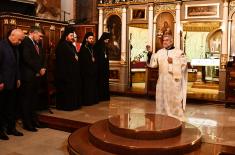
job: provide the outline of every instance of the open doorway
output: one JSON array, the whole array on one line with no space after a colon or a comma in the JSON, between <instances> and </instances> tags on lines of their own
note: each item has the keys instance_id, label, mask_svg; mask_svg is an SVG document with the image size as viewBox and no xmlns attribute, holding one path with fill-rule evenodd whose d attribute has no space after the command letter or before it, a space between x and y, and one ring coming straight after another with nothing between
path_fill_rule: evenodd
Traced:
<instances>
[{"instance_id":1,"label":"open doorway","mask_svg":"<svg viewBox=\"0 0 235 155\"><path fill-rule=\"evenodd\" d=\"M188 58L188 65L189 63L188 72L188 97L193 98L198 98L211 99L215 100L218 99L219 87L219 67L220 63L221 43L222 33L220 29L220 22L194 22L192 23L185 23L183 29L184 29L182 37L183 37L183 42L184 50Z\"/></svg>"},{"instance_id":2,"label":"open doorway","mask_svg":"<svg viewBox=\"0 0 235 155\"><path fill-rule=\"evenodd\" d=\"M146 80L145 82L146 74L146 67L147 53L146 46L148 43L148 33L147 24L132 24L129 26L130 46L130 51L129 55L130 61L130 89L133 91L144 92L145 90Z\"/></svg>"}]
</instances>

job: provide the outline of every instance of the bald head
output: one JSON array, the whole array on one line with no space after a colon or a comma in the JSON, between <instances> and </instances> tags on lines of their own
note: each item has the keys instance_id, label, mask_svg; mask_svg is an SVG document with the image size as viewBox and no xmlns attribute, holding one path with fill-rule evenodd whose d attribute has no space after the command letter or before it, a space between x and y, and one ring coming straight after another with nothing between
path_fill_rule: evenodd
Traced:
<instances>
[{"instance_id":1,"label":"bald head","mask_svg":"<svg viewBox=\"0 0 235 155\"><path fill-rule=\"evenodd\" d=\"M20 44L24 38L25 36L24 32L20 29L16 29L12 30L8 38L12 45L16 46Z\"/></svg>"}]
</instances>

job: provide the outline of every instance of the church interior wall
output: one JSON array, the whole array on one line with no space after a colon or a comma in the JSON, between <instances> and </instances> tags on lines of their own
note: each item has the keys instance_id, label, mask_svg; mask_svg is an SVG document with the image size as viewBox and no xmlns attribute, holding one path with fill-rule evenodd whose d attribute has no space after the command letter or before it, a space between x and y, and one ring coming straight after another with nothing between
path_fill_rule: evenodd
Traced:
<instances>
[{"instance_id":1,"label":"church interior wall","mask_svg":"<svg viewBox=\"0 0 235 155\"><path fill-rule=\"evenodd\" d=\"M76 0L76 19L78 23L85 24L97 24L98 22L98 17L97 19L98 14L97 9L97 0ZM63 1L68 1L66 0L65 0Z\"/></svg>"},{"instance_id":2,"label":"church interior wall","mask_svg":"<svg viewBox=\"0 0 235 155\"><path fill-rule=\"evenodd\" d=\"M61 20L61 1L53 0L36 0L36 16L44 19L57 20Z\"/></svg>"},{"instance_id":3,"label":"church interior wall","mask_svg":"<svg viewBox=\"0 0 235 155\"><path fill-rule=\"evenodd\" d=\"M127 60L130 61L128 68L131 68L132 62L135 58L139 61L142 61L145 57L141 58L137 56L142 54L146 44L148 44L149 40L148 36L149 32L149 21L148 17L149 13L149 9L150 4L153 5L153 33L152 44L151 46L154 52L162 47L157 45L157 41L161 45L158 35L161 35L161 31L160 31L163 26L166 19L168 19L167 24L171 31L169 32L176 37L176 32L178 36L178 30L180 35L180 48L186 52L189 57L189 62L193 59L199 58L200 59L205 59L211 56L210 58L215 57L220 59L220 54L222 51L222 27L224 7L224 2L220 0L210 0L206 1L192 1L182 2L180 5L180 21L176 21L176 16L177 14L176 9L177 3L171 3L165 0L163 3L144 1L146 2L138 2L132 4L132 2L128 5L123 4L121 5L112 3L97 5L103 8L104 12L106 9L114 8L116 9L126 7L127 9L127 26L126 24L127 34L126 32L127 40ZM211 69L207 69L208 74ZM104 18L107 17L105 13L104 14ZM106 26L104 22L104 31ZM109 14L113 12L109 10ZM180 26L176 27L178 23Z\"/></svg>"},{"instance_id":4,"label":"church interior wall","mask_svg":"<svg viewBox=\"0 0 235 155\"><path fill-rule=\"evenodd\" d=\"M126 25L126 51L120 51L126 55L125 60L118 59L110 61L110 68L114 78L111 78L111 83L120 86L119 90L126 90L129 84L129 71L132 64L128 61L134 61L136 57L139 61L144 61L145 57L140 56L145 49L145 47L149 42L148 30L149 26L149 6L153 4L153 29L152 48L154 52L161 47L156 46L158 31L164 24L165 19L169 18L168 23L172 34L176 36L176 14L176 9L177 2L173 3L169 3L166 1L159 3L156 1L143 1L145 2L131 3L125 4L113 3L98 5L98 9L100 7L104 10L103 17L103 31L110 31L107 22L110 17L116 15L122 20L123 8L126 8L126 18L127 16ZM212 50L213 40L213 36L214 36L217 48L223 48L218 42L222 42L222 33L211 33L221 29L223 18L223 13L224 5L222 0L209 0L207 1L196 1L182 2L180 5L180 25L181 23L180 32L181 48L189 53L190 59L195 58L201 58L201 55L205 56L207 52ZM89 23L90 24L95 23L96 25L98 20L97 6L97 1L93 0L86 1L82 0L77 1L73 0L68 1L62 0L60 1L47 1L50 5L48 3L48 8L54 5L61 10L67 10L70 14L67 20L74 18L83 23L86 18L85 24ZM230 2L230 6L231 32L230 31L231 39L230 45L231 55L235 55L235 47L233 46L235 30L234 17L231 12L235 9L232 9L234 6L233 2ZM51 33L51 25L45 27L48 38L45 38L46 41L45 46L49 45L49 42L55 35ZM197 38L198 46L192 47L193 41L185 40L186 33L188 40L190 36L192 36L191 40L195 40ZM218 6L219 11L213 14L213 12ZM23 24L22 24L23 29L29 28ZM191 10L191 15L187 14L190 8ZM166 15L170 17L161 17L161 15ZM190 7L186 12L186 6ZM208 4L214 4L211 6L207 7ZM120 29L124 25L119 25ZM60 34L56 30L56 35ZM213 49L220 52L222 50ZM37 2L42 2L41 0L37 0ZM120 36L123 32L119 32ZM41 17L42 21L45 18ZM75 8L73 5L76 3ZM192 11L196 8L195 12ZM5 30L1 30L2 33Z\"/></svg>"},{"instance_id":5,"label":"church interior wall","mask_svg":"<svg viewBox=\"0 0 235 155\"><path fill-rule=\"evenodd\" d=\"M67 21L72 20L76 18L75 15L75 10L74 6L77 6L73 4L75 3L73 2L76 0L61 0L61 17L64 19L61 19Z\"/></svg>"}]
</instances>

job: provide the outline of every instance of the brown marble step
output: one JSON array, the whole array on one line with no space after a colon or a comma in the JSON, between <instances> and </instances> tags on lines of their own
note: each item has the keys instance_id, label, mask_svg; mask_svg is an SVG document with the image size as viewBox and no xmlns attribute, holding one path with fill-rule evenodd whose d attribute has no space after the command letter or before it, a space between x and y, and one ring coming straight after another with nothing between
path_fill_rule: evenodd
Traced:
<instances>
[{"instance_id":1,"label":"brown marble step","mask_svg":"<svg viewBox=\"0 0 235 155\"><path fill-rule=\"evenodd\" d=\"M63 131L70 132L72 133L73 132L80 128L90 125L90 123L80 121L76 121L63 118L60 118L53 115L49 116L47 115L39 114L38 118L40 122L41 123L45 125L50 128Z\"/></svg>"},{"instance_id":2,"label":"brown marble step","mask_svg":"<svg viewBox=\"0 0 235 155\"><path fill-rule=\"evenodd\" d=\"M108 120L104 120L97 122L89 127L89 138L91 143L97 147L103 150L117 154L124 155L177 155L181 155L185 153L191 152L198 148L201 144L201 132L197 128L192 125L186 123L182 125L182 130L181 135L170 138L159 140L140 140L127 138L113 134L109 129L108 124Z\"/></svg>"},{"instance_id":3,"label":"brown marble step","mask_svg":"<svg viewBox=\"0 0 235 155\"><path fill-rule=\"evenodd\" d=\"M68 141L68 151L70 155L114 155L114 154L107 152L104 151L97 148L89 142L88 137L88 126L86 127L84 127L77 130L69 136Z\"/></svg>"},{"instance_id":4,"label":"brown marble step","mask_svg":"<svg viewBox=\"0 0 235 155\"><path fill-rule=\"evenodd\" d=\"M128 113L116 116L115 116L108 119L109 128L112 133L125 137L137 139L162 139L172 137L179 135L180 135L182 127L182 122L179 120L175 118L164 115L155 114L147 113Z\"/></svg>"}]
</instances>

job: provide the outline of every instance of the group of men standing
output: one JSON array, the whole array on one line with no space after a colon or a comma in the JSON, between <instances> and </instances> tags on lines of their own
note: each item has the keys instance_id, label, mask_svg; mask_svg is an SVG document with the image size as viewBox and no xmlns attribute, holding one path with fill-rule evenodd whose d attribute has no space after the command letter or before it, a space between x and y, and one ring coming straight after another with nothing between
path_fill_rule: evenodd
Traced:
<instances>
[{"instance_id":1,"label":"group of men standing","mask_svg":"<svg viewBox=\"0 0 235 155\"><path fill-rule=\"evenodd\" d=\"M106 44L107 44L110 37L108 33L104 33L100 39L94 44L94 34L91 32L87 32L85 35L79 51L77 51L73 44L75 31L73 27L66 27L64 32L57 46L56 51L56 71L55 77L57 94L56 95L57 108L61 110L73 110L78 109L82 106L88 106L96 104L100 101L110 100L109 89L109 61L107 48Z\"/></svg>"},{"instance_id":2,"label":"group of men standing","mask_svg":"<svg viewBox=\"0 0 235 155\"><path fill-rule=\"evenodd\" d=\"M35 132L41 125L38 123L36 113L36 106L38 99L38 94L40 78L46 75L46 65L45 54L40 44L44 35L44 31L40 28L35 26L30 29L28 37L24 35L23 31L19 29L15 29L11 31L8 37L0 42L0 132L0 139L6 140L10 138L7 135L23 136L23 133L16 130L16 104L20 103L20 109L23 126L24 129ZM82 106L88 106L93 105L101 101L105 101L110 100L109 89L109 54L107 45L110 38L110 34L105 32L98 41L94 44L94 34L91 32L87 32L84 37L80 50L78 52L73 44L75 31L73 27L66 27L64 32L56 48L55 79L57 108L63 110L73 110L78 109ZM148 57L147 65L150 67L159 67L159 76L156 91L156 113L164 114L183 119L186 100L187 76L187 60L185 54L180 50L174 48L172 35L163 36L163 49L162 49ZM20 102L16 102L16 91L19 91Z\"/></svg>"},{"instance_id":3,"label":"group of men standing","mask_svg":"<svg viewBox=\"0 0 235 155\"><path fill-rule=\"evenodd\" d=\"M36 109L38 105L38 92L40 88L40 81L42 77L46 75L46 64L45 53L41 45L44 33L44 31L40 27L32 26L27 36L19 29L15 29L11 31L8 37L0 42L0 126L0 139L6 140L10 138L7 135L23 136L23 134L16 129L16 122L17 114L16 109L19 108L21 118L24 129L29 131L36 132L38 128L42 127L37 120ZM67 26L56 48L55 79L57 108L61 110L74 110L79 108L82 106L87 106L95 104L101 101L110 100L109 91L109 64L107 47L106 45L110 37L109 33L105 33L95 45L94 42L94 35L91 31L86 33L80 49L78 52L73 43L75 39L74 36L75 31L73 27Z\"/></svg>"},{"instance_id":4,"label":"group of men standing","mask_svg":"<svg viewBox=\"0 0 235 155\"><path fill-rule=\"evenodd\" d=\"M36 132L37 128L41 127L37 119L36 110L38 98L37 99L37 94L39 87L40 78L45 75L46 71L45 66L45 54L42 49L40 45L44 32L41 28L33 26L29 31L29 35L25 36L24 32L20 29L13 29L6 38L0 42L0 108L0 139L7 140L10 138L7 135L23 136L23 134L16 129L16 124L17 112L19 110L22 121L24 129L29 131ZM17 96L19 96L18 101Z\"/></svg>"}]
</instances>

